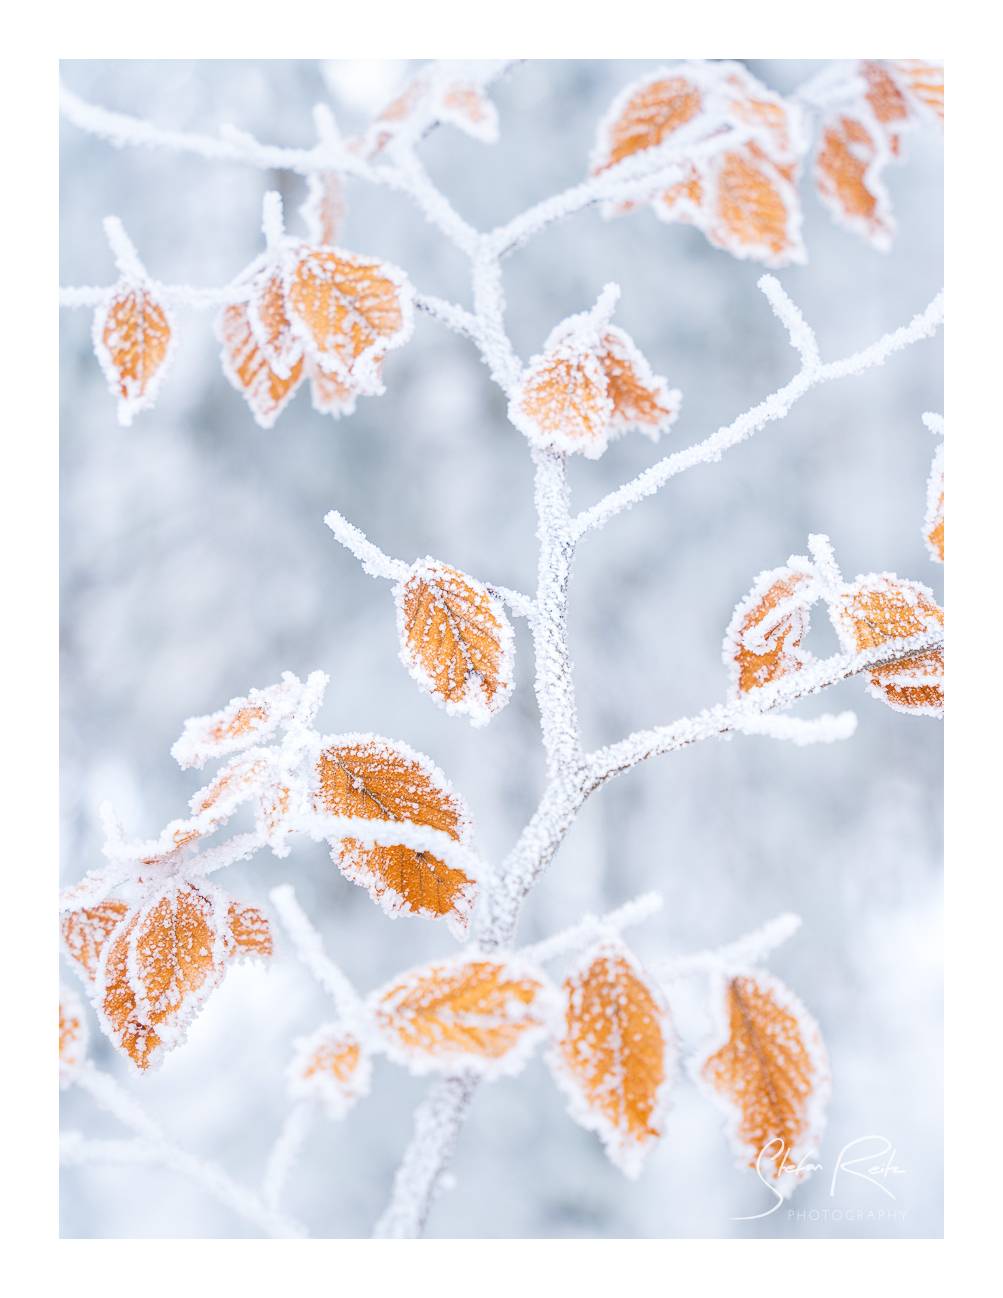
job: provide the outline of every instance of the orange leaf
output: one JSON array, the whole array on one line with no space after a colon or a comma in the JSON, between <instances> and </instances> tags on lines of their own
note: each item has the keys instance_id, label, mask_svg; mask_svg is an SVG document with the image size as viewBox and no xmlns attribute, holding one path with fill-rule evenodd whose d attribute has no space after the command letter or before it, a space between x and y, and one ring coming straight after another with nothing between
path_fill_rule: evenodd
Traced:
<instances>
[{"instance_id":1,"label":"orange leaf","mask_svg":"<svg viewBox=\"0 0 1003 1298\"><path fill-rule=\"evenodd\" d=\"M371 1058L356 1036L339 1024L327 1024L308 1037L296 1043L296 1050L288 1074L290 1095L296 1100L319 1100L333 1119L342 1118L356 1101L368 1093L371 1074Z\"/></svg>"},{"instance_id":2,"label":"orange leaf","mask_svg":"<svg viewBox=\"0 0 1003 1298\"><path fill-rule=\"evenodd\" d=\"M891 155L889 146L876 124L869 124L859 116L839 113L824 125L815 161L815 177L819 195L838 223L868 239L876 249L886 251L890 246L895 227L891 212L890 198L881 174Z\"/></svg>"},{"instance_id":3,"label":"orange leaf","mask_svg":"<svg viewBox=\"0 0 1003 1298\"><path fill-rule=\"evenodd\" d=\"M443 85L439 91L434 111L437 119L456 126L470 136L485 142L494 142L498 137L498 120L496 106L485 94L483 88L475 84L461 81Z\"/></svg>"},{"instance_id":4,"label":"orange leaf","mask_svg":"<svg viewBox=\"0 0 1003 1298\"><path fill-rule=\"evenodd\" d=\"M942 63L933 63L922 60L892 60L890 67L913 101L931 113L943 123L944 117L944 69Z\"/></svg>"},{"instance_id":5,"label":"orange leaf","mask_svg":"<svg viewBox=\"0 0 1003 1298\"><path fill-rule=\"evenodd\" d=\"M944 563L944 464L943 443L936 451L933 461L927 489L927 508L924 526L924 538L932 559L936 562Z\"/></svg>"},{"instance_id":6,"label":"orange leaf","mask_svg":"<svg viewBox=\"0 0 1003 1298\"><path fill-rule=\"evenodd\" d=\"M228 906L228 922L234 945L232 954L235 959L244 956L267 958L273 955L273 941L271 927L267 918L259 908L233 901Z\"/></svg>"},{"instance_id":7,"label":"orange leaf","mask_svg":"<svg viewBox=\"0 0 1003 1298\"><path fill-rule=\"evenodd\" d=\"M370 1007L388 1053L416 1072L470 1067L484 1074L517 1072L538 1040L549 1031L555 1012L555 994L542 973L514 962L472 955L414 969L371 997Z\"/></svg>"},{"instance_id":8,"label":"orange leaf","mask_svg":"<svg viewBox=\"0 0 1003 1298\"><path fill-rule=\"evenodd\" d=\"M321 368L362 391L381 392L378 363L386 353L408 341L412 327L414 291L403 272L379 260L343 250L303 244L299 248L287 279L287 304L290 316L307 350Z\"/></svg>"},{"instance_id":9,"label":"orange leaf","mask_svg":"<svg viewBox=\"0 0 1003 1298\"><path fill-rule=\"evenodd\" d=\"M607 380L608 394L613 406L610 422L611 433L620 433L635 428L655 439L676 420L682 398L679 390L669 389L665 379L653 373L646 359L626 332L618 327L609 325L602 334L599 359Z\"/></svg>"},{"instance_id":10,"label":"orange leaf","mask_svg":"<svg viewBox=\"0 0 1003 1298\"><path fill-rule=\"evenodd\" d=\"M201 768L208 760L245 749L270 736L280 727L293 719L305 696L304 684L292 673L286 671L280 683L261 689L250 689L248 696L231 699L226 707L212 714L191 718L185 722L183 733L172 747L171 753L180 766Z\"/></svg>"},{"instance_id":11,"label":"orange leaf","mask_svg":"<svg viewBox=\"0 0 1003 1298\"><path fill-rule=\"evenodd\" d=\"M944 615L929 588L919 583L898 578L891 574L870 574L845 587L829 605L830 616L845 649L856 652L877 648L889 640L912 637L944 626ZM913 714L942 717L944 712L943 674L944 670L943 650L938 648L920 653L901 661L872 669L869 675L869 693L897 710Z\"/></svg>"},{"instance_id":12,"label":"orange leaf","mask_svg":"<svg viewBox=\"0 0 1003 1298\"><path fill-rule=\"evenodd\" d=\"M171 883L123 920L106 945L99 968L96 989L100 1017L107 1033L141 1071L147 1069L164 1051L180 1043L191 1020L223 976L226 958L235 943L227 922L228 906L223 895L206 883Z\"/></svg>"},{"instance_id":13,"label":"orange leaf","mask_svg":"<svg viewBox=\"0 0 1003 1298\"><path fill-rule=\"evenodd\" d=\"M801 208L796 188L774 163L753 143L743 148L728 151L712 159L707 165L709 181L709 209L705 231L710 242L740 258L753 258L775 268L806 260L801 235Z\"/></svg>"},{"instance_id":14,"label":"orange leaf","mask_svg":"<svg viewBox=\"0 0 1003 1298\"><path fill-rule=\"evenodd\" d=\"M271 428L278 416L292 398L303 376L303 358L296 361L285 378L272 369L256 338L250 322L248 307L242 303L227 305L218 317L216 329L218 339L222 345L222 361L224 372L231 383L247 400L257 424L263 428Z\"/></svg>"},{"instance_id":15,"label":"orange leaf","mask_svg":"<svg viewBox=\"0 0 1003 1298\"><path fill-rule=\"evenodd\" d=\"M758 971L719 981L716 991L718 1036L693 1066L694 1075L728 1115L728 1135L739 1156L739 1166L755 1167L786 1198L812 1168L797 1166L817 1153L829 1091L828 1063L817 1025L799 1001L781 982L769 975Z\"/></svg>"},{"instance_id":16,"label":"orange leaf","mask_svg":"<svg viewBox=\"0 0 1003 1298\"><path fill-rule=\"evenodd\" d=\"M894 77L882 63L872 60L862 61L859 67L867 88L865 98L875 118L885 131L892 153L898 156L901 148L901 130L911 124L911 115L908 101Z\"/></svg>"},{"instance_id":17,"label":"orange leaf","mask_svg":"<svg viewBox=\"0 0 1003 1298\"><path fill-rule=\"evenodd\" d=\"M127 913L128 908L125 902L109 897L93 906L71 911L63 916L61 926L64 950L68 956L79 968L87 979L92 981L95 977L102 950L111 933Z\"/></svg>"},{"instance_id":18,"label":"orange leaf","mask_svg":"<svg viewBox=\"0 0 1003 1298\"><path fill-rule=\"evenodd\" d=\"M571 1115L585 1127L598 1132L612 1161L629 1176L637 1175L648 1152L662 1135L675 1052L668 1012L659 990L647 980L636 960L621 943L607 940L591 951L563 983L566 997L563 1034L548 1056L555 1078L571 1099Z\"/></svg>"},{"instance_id":19,"label":"orange leaf","mask_svg":"<svg viewBox=\"0 0 1003 1298\"><path fill-rule=\"evenodd\" d=\"M74 1080L83 1064L86 1054L88 1035L84 1008L77 994L67 987L61 987L59 1003L59 1084L64 1087Z\"/></svg>"},{"instance_id":20,"label":"orange leaf","mask_svg":"<svg viewBox=\"0 0 1003 1298\"><path fill-rule=\"evenodd\" d=\"M174 350L174 327L170 312L149 287L124 280L116 286L108 300L100 305L95 312L92 334L95 351L113 393L118 399L118 416L120 424L129 425L134 414L153 405L161 382Z\"/></svg>"},{"instance_id":21,"label":"orange leaf","mask_svg":"<svg viewBox=\"0 0 1003 1298\"><path fill-rule=\"evenodd\" d=\"M574 338L569 338L532 359L516 388L509 406L509 416L514 425L535 445L567 452L578 452L592 459L599 458L606 448L613 407L604 370L593 350Z\"/></svg>"},{"instance_id":22,"label":"orange leaf","mask_svg":"<svg viewBox=\"0 0 1003 1298\"><path fill-rule=\"evenodd\" d=\"M514 634L502 605L481 583L449 566L428 558L413 564L406 579L395 589L402 659L413 678L451 713L467 714L474 725L485 725L507 702L513 686Z\"/></svg>"},{"instance_id":23,"label":"orange leaf","mask_svg":"<svg viewBox=\"0 0 1003 1298\"><path fill-rule=\"evenodd\" d=\"M617 97L601 124L591 163L592 174L599 174L634 154L662 144L676 131L696 118L703 106L703 93L691 71L662 70L640 80L629 87Z\"/></svg>"},{"instance_id":24,"label":"orange leaf","mask_svg":"<svg viewBox=\"0 0 1003 1298\"><path fill-rule=\"evenodd\" d=\"M770 683L799 670L811 661L811 655L800 646L809 628L809 609L817 594L815 585L807 575L783 567L761 573L757 578L751 591L736 607L726 632L723 648L724 660L729 669L733 694L737 696Z\"/></svg>"},{"instance_id":25,"label":"orange leaf","mask_svg":"<svg viewBox=\"0 0 1003 1298\"><path fill-rule=\"evenodd\" d=\"M256 277L252 285L251 295L247 304L247 320L256 343L270 371L278 380L290 380L294 373L301 374L302 368L296 370L303 353L302 341L293 330L287 312L284 281L281 269L276 266L267 269Z\"/></svg>"},{"instance_id":26,"label":"orange leaf","mask_svg":"<svg viewBox=\"0 0 1003 1298\"><path fill-rule=\"evenodd\" d=\"M318 782L314 795L316 810L330 814L431 827L445 833L459 843L469 836L469 817L460 799L449 787L444 775L430 760L401 743L371 736L351 735L325 740L315 768ZM355 839L332 840L332 857L347 879L367 888L371 897L393 916L403 913L445 919L458 931L465 929L476 891L474 882L463 871L451 868L427 851L416 851L406 846L368 846Z\"/></svg>"}]
</instances>

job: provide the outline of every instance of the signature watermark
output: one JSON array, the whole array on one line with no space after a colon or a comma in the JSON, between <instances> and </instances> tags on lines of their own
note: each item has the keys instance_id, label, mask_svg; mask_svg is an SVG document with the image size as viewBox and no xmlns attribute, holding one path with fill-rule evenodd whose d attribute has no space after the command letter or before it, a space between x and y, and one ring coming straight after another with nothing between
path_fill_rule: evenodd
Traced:
<instances>
[{"instance_id":1,"label":"signature watermark","mask_svg":"<svg viewBox=\"0 0 1003 1298\"><path fill-rule=\"evenodd\" d=\"M897 1152L892 1142L882 1135L867 1135L854 1138L844 1144L835 1161L829 1183L829 1197L835 1199L838 1192L863 1182L875 1188L894 1203L897 1198L892 1188L896 1178L905 1175L905 1169L895 1163ZM774 1202L762 1212L733 1218L740 1221L756 1220L772 1215L785 1203L793 1186L808 1174L826 1172L825 1164L809 1161L806 1155L794 1162L783 1138L777 1137L760 1150L755 1165L757 1177L773 1196ZM905 1212L885 1206L880 1208L823 1208L788 1210L789 1219L801 1221L903 1220ZM781 1191L777 1183L783 1177L790 1177Z\"/></svg>"}]
</instances>

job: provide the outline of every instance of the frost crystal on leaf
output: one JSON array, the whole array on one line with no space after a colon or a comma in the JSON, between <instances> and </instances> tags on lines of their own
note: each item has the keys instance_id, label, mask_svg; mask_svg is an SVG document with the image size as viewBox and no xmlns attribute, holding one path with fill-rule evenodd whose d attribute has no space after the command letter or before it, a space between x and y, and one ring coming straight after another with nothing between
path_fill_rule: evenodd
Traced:
<instances>
[{"instance_id":1,"label":"frost crystal on leaf","mask_svg":"<svg viewBox=\"0 0 1003 1298\"><path fill-rule=\"evenodd\" d=\"M932 560L944 564L945 555L944 488L944 447L942 442L934 454L927 486L926 514L924 522L923 535Z\"/></svg>"},{"instance_id":2,"label":"frost crystal on leaf","mask_svg":"<svg viewBox=\"0 0 1003 1298\"><path fill-rule=\"evenodd\" d=\"M394 589L402 661L418 684L452 713L467 715L474 726L485 724L506 705L514 686L514 634L503 606L479 581L428 557L413 564L405 580Z\"/></svg>"},{"instance_id":3,"label":"frost crystal on leaf","mask_svg":"<svg viewBox=\"0 0 1003 1298\"><path fill-rule=\"evenodd\" d=\"M786 566L760 573L749 593L737 606L727 629L723 646L723 658L729 670L733 698L801 669L812 661L812 655L800 646L808 631L810 606L818 596L817 585L806 573Z\"/></svg>"},{"instance_id":4,"label":"frost crystal on leaf","mask_svg":"<svg viewBox=\"0 0 1003 1298\"><path fill-rule=\"evenodd\" d=\"M175 325L168 306L158 299L152 287L146 283L122 280L95 310L92 334L95 352L112 392L118 399L118 418L121 425L129 425L136 413L152 407L175 347Z\"/></svg>"},{"instance_id":5,"label":"frost crystal on leaf","mask_svg":"<svg viewBox=\"0 0 1003 1298\"><path fill-rule=\"evenodd\" d=\"M716 976L712 995L717 1021L716 1033L704 1052L691 1062L691 1072L697 1082L727 1114L727 1134L738 1155L738 1165L753 1168L774 1183L778 1192L787 1198L810 1171L798 1165L817 1155L829 1093L829 1065L817 1025L797 998L777 978L756 969L732 977Z\"/></svg>"},{"instance_id":6,"label":"frost crystal on leaf","mask_svg":"<svg viewBox=\"0 0 1003 1298\"><path fill-rule=\"evenodd\" d=\"M245 749L272 735L279 727L293 720L304 696L305 685L292 673L285 672L279 684L261 689L252 688L247 696L232 699L226 707L213 714L188 719L182 734L170 752L180 766L201 768L209 760Z\"/></svg>"},{"instance_id":7,"label":"frost crystal on leaf","mask_svg":"<svg viewBox=\"0 0 1003 1298\"><path fill-rule=\"evenodd\" d=\"M637 1176L648 1152L662 1135L676 1063L676 1052L668 1009L661 993L624 945L610 938L590 950L564 982L564 1027L559 1039L547 1054L554 1077L569 1097L571 1115L586 1128L598 1132L611 1159L627 1176Z\"/></svg>"},{"instance_id":8,"label":"frost crystal on leaf","mask_svg":"<svg viewBox=\"0 0 1003 1298\"><path fill-rule=\"evenodd\" d=\"M313 802L318 813L429 827L464 845L470 841L470 814L439 768L428 758L400 742L369 735L348 735L323 738L314 766ZM404 913L445 919L460 934L465 932L476 893L475 881L460 869L454 869L428 851L418 851L403 845L366 844L352 837L332 841L332 858L347 878L363 887L393 917Z\"/></svg>"},{"instance_id":9,"label":"frost crystal on leaf","mask_svg":"<svg viewBox=\"0 0 1003 1298\"><path fill-rule=\"evenodd\" d=\"M368 1094L371 1075L371 1057L358 1037L339 1023L323 1025L310 1036L296 1041L294 1055L287 1074L289 1094L295 1100L319 1101L331 1119L341 1119L358 1100Z\"/></svg>"},{"instance_id":10,"label":"frost crystal on leaf","mask_svg":"<svg viewBox=\"0 0 1003 1298\"><path fill-rule=\"evenodd\" d=\"M413 969L370 997L369 1010L388 1055L417 1073L469 1068L487 1077L518 1072L537 1042L552 1030L558 1007L556 992L541 971L518 960L472 955Z\"/></svg>"}]
</instances>

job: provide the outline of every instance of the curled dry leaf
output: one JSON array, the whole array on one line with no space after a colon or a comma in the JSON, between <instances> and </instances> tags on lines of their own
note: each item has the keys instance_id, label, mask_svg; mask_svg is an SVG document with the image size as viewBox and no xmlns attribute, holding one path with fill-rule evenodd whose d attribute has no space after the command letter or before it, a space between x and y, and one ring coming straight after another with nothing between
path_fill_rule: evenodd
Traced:
<instances>
[{"instance_id":1,"label":"curled dry leaf","mask_svg":"<svg viewBox=\"0 0 1003 1298\"><path fill-rule=\"evenodd\" d=\"M153 406L161 382L174 350L174 322L166 304L158 299L154 290L148 285L123 280L116 285L108 299L99 305L94 316L92 334L94 349L113 394L118 398L118 416L120 424L129 425L137 412Z\"/></svg>"},{"instance_id":2,"label":"curled dry leaf","mask_svg":"<svg viewBox=\"0 0 1003 1298\"><path fill-rule=\"evenodd\" d=\"M79 1073L86 1056L88 1034L84 1007L80 999L72 989L61 985L59 1001L59 1077L61 1088L69 1085Z\"/></svg>"},{"instance_id":3,"label":"curled dry leaf","mask_svg":"<svg viewBox=\"0 0 1003 1298\"><path fill-rule=\"evenodd\" d=\"M810 605L818 597L815 583L806 574L784 567L761 572L749 593L735 608L724 639L723 658L729 670L733 696L738 696L770 683L799 670L811 661L811 655L800 646L809 628Z\"/></svg>"},{"instance_id":4,"label":"curled dry leaf","mask_svg":"<svg viewBox=\"0 0 1003 1298\"><path fill-rule=\"evenodd\" d=\"M260 346L251 325L248 306L242 302L225 306L218 319L216 329L217 337L222 346L222 361L224 372L231 383L246 399L256 422L262 428L271 428L281 412L292 398L303 376L304 363L302 357L292 365L287 375L282 376L273 369Z\"/></svg>"},{"instance_id":5,"label":"curled dry leaf","mask_svg":"<svg viewBox=\"0 0 1003 1298\"><path fill-rule=\"evenodd\" d=\"M369 1008L388 1054L416 1072L445 1071L463 1067L488 1075L518 1071L537 1042L551 1029L557 1008L555 992L542 972L515 961L473 956L418 967L373 995Z\"/></svg>"},{"instance_id":6,"label":"curled dry leaf","mask_svg":"<svg viewBox=\"0 0 1003 1298\"><path fill-rule=\"evenodd\" d=\"M92 906L71 911L62 916L61 931L64 952L89 982L94 980L103 948L113 930L117 927L128 911L126 902L113 898L108 898Z\"/></svg>"},{"instance_id":7,"label":"curled dry leaf","mask_svg":"<svg viewBox=\"0 0 1003 1298\"><path fill-rule=\"evenodd\" d=\"M358 391L351 383L325 371L314 361L307 360L306 371L310 381L312 406L317 412L323 414L330 414L335 418L345 417L354 413L357 401Z\"/></svg>"},{"instance_id":8,"label":"curled dry leaf","mask_svg":"<svg viewBox=\"0 0 1003 1298\"><path fill-rule=\"evenodd\" d=\"M387 352L407 342L412 328L414 291L403 272L384 262L340 249L301 244L293 256L286 283L286 309L310 356L321 369L363 392L382 392L378 364Z\"/></svg>"},{"instance_id":9,"label":"curled dry leaf","mask_svg":"<svg viewBox=\"0 0 1003 1298\"><path fill-rule=\"evenodd\" d=\"M843 588L829 603L830 616L844 647L853 652L875 649L890 640L910 637L944 627L944 615L929 587L884 573L858 577L856 582ZM903 661L874 668L869 672L869 692L896 710L911 714L942 717L944 712L944 652L939 648L914 655Z\"/></svg>"},{"instance_id":10,"label":"curled dry leaf","mask_svg":"<svg viewBox=\"0 0 1003 1298\"><path fill-rule=\"evenodd\" d=\"M659 989L647 979L637 961L620 942L610 940L591 950L566 979L563 1032L547 1056L556 1080L571 1099L570 1114L586 1128L598 1132L611 1160L629 1176L637 1176L648 1152L662 1135L676 1053L668 1010Z\"/></svg>"},{"instance_id":11,"label":"curled dry leaf","mask_svg":"<svg viewBox=\"0 0 1003 1298\"><path fill-rule=\"evenodd\" d=\"M469 817L464 804L432 761L399 742L368 735L348 735L323 740L315 769L314 805L318 812L387 822L427 826L443 832L459 843L469 837ZM476 892L475 881L430 853L403 846L368 845L353 838L332 841L332 857L348 879L362 886L392 916L404 913L444 919L459 932L465 931Z\"/></svg>"},{"instance_id":12,"label":"curled dry leaf","mask_svg":"<svg viewBox=\"0 0 1003 1298\"><path fill-rule=\"evenodd\" d=\"M927 488L927 505L924 526L924 539L932 559L943 564L945 555L944 512L944 451L942 443L935 452Z\"/></svg>"},{"instance_id":13,"label":"curled dry leaf","mask_svg":"<svg viewBox=\"0 0 1003 1298\"><path fill-rule=\"evenodd\" d=\"M428 558L417 561L395 591L402 660L415 681L451 713L466 714L474 725L485 725L507 702L514 684L514 635L503 606L481 583L449 566Z\"/></svg>"},{"instance_id":14,"label":"curled dry leaf","mask_svg":"<svg viewBox=\"0 0 1003 1298\"><path fill-rule=\"evenodd\" d=\"M305 701L307 693L303 683L291 672L285 672L279 684L260 689L252 688L247 696L234 698L222 709L212 714L191 718L186 722L181 736L172 747L171 754L182 768L201 768L209 760L248 748L274 733L279 727L292 721Z\"/></svg>"},{"instance_id":15,"label":"curled dry leaf","mask_svg":"<svg viewBox=\"0 0 1003 1298\"><path fill-rule=\"evenodd\" d=\"M356 1035L340 1024L326 1024L307 1038L297 1041L288 1073L289 1095L295 1100L319 1101L331 1118L338 1119L344 1116L356 1101L368 1094L371 1075L371 1056Z\"/></svg>"},{"instance_id":16,"label":"curled dry leaf","mask_svg":"<svg viewBox=\"0 0 1003 1298\"><path fill-rule=\"evenodd\" d=\"M233 941L233 946L231 954L233 958L247 957L268 958L273 954L273 938L270 924L267 918L259 908L232 900L228 906L227 920Z\"/></svg>"},{"instance_id":17,"label":"curled dry leaf","mask_svg":"<svg viewBox=\"0 0 1003 1298\"><path fill-rule=\"evenodd\" d=\"M764 86L739 64L691 62L652 74L633 84L615 101L601 126L592 158L592 174L600 174L628 158L671 141L678 134L682 177L651 198L654 211L661 219L696 224L713 244L741 258L750 257L775 267L805 260L800 232L801 212L795 183L800 160L807 145L802 111ZM730 134L737 136L735 146L696 160L686 158L687 147ZM632 210L634 202L607 205L606 216Z\"/></svg>"},{"instance_id":18,"label":"curled dry leaf","mask_svg":"<svg viewBox=\"0 0 1003 1298\"><path fill-rule=\"evenodd\" d=\"M728 1115L727 1132L742 1165L757 1169L762 1178L771 1180L785 1199L812 1169L807 1165L818 1150L829 1091L829 1067L818 1027L802 1004L779 980L759 970L728 978L719 978L713 992L718 1023L715 1038L703 1054L692 1062L693 1075Z\"/></svg>"}]
</instances>

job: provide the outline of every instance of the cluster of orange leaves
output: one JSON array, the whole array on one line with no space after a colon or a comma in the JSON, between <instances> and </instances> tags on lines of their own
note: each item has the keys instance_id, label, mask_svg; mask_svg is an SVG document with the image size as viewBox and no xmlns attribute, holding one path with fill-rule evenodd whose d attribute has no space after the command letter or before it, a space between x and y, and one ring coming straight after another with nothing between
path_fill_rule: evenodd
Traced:
<instances>
[{"instance_id":1,"label":"cluster of orange leaves","mask_svg":"<svg viewBox=\"0 0 1003 1298\"><path fill-rule=\"evenodd\" d=\"M663 1134L678 1067L678 1051L670 1010L663 992L621 940L610 936L598 941L573 967L558 989L541 969L524 959L475 953L414 969L370 995L355 1024L327 1024L299 1044L288 1075L293 1097L320 1101L332 1116L341 1117L368 1089L373 1053L382 1052L416 1072L467 1070L489 1077L518 1070L538 1042L550 1040L546 1062L567 1097L572 1118L600 1136L611 1160L629 1176L635 1176ZM804 1009L778 981L756 970L726 980L721 990L723 1027L693 1065L692 1074L727 1111L743 1162L754 1164L761 1149L776 1142L787 1152L812 1148L827 1093L828 1071L817 1027ZM778 1182L790 1170L778 1156L771 1173Z\"/></svg>"},{"instance_id":2,"label":"cluster of orange leaves","mask_svg":"<svg viewBox=\"0 0 1003 1298\"><path fill-rule=\"evenodd\" d=\"M600 175L642 151L678 142L681 178L647 201L660 219L696 225L715 247L777 267L804 260L798 179L811 142L808 115L801 105L766 88L740 64L693 62L652 73L629 87L616 99L600 128L592 159L592 174ZM815 177L820 196L841 223L867 236L877 247L887 247L893 230L889 201L879 174L888 160L901 156L903 132L926 119L943 120L943 67L911 60L869 61L849 65L825 101L815 159ZM710 154L686 156L691 146L704 146L719 138L722 146ZM632 210L637 203L608 203L607 216Z\"/></svg>"},{"instance_id":3,"label":"cluster of orange leaves","mask_svg":"<svg viewBox=\"0 0 1003 1298\"><path fill-rule=\"evenodd\" d=\"M761 573L747 596L736 607L724 639L723 656L730 673L733 695L739 697L801 670L813 660L801 643L809 630L810 608L820 598L825 600L832 623L844 650L854 653L875 649L888 642L943 629L945 616L928 586L890 574L868 574L834 587L819 579L806 560L791 560L787 566ZM893 708L904 713L942 717L944 712L944 653L942 647L912 655L900 661L871 668L868 675L870 693ZM939 536L943 545L943 493L941 484Z\"/></svg>"}]
</instances>

